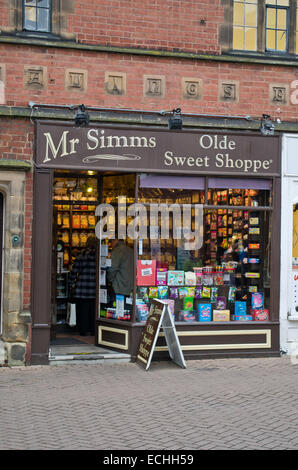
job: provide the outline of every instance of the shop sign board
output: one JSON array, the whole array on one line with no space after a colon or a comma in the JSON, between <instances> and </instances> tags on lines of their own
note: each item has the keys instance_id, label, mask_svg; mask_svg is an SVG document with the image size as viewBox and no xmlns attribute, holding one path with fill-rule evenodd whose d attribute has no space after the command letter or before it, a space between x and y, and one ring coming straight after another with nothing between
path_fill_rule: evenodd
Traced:
<instances>
[{"instance_id":1,"label":"shop sign board","mask_svg":"<svg viewBox=\"0 0 298 470\"><path fill-rule=\"evenodd\" d=\"M137 355L136 362L147 371L150 366L151 360L159 333L161 328L163 329L170 356L173 361L182 368L186 368L186 366L172 315L171 315L168 304L165 303L161 300L153 299L145 326L144 327Z\"/></svg>"},{"instance_id":2,"label":"shop sign board","mask_svg":"<svg viewBox=\"0 0 298 470\"><path fill-rule=\"evenodd\" d=\"M68 168L82 170L162 172L169 174L211 174L259 176L280 176L280 136L264 136L259 133L249 134L240 133L234 134L227 132L195 131L191 130L171 131L164 129L108 126L96 124L88 127L76 127L68 123L58 123L54 121L36 121L36 164L42 168Z\"/></svg>"}]
</instances>

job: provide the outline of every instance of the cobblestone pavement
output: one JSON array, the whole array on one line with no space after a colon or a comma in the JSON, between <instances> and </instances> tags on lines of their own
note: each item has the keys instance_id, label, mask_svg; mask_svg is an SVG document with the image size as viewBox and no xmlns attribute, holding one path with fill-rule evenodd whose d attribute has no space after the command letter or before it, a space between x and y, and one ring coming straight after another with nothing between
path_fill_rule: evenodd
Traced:
<instances>
[{"instance_id":1,"label":"cobblestone pavement","mask_svg":"<svg viewBox=\"0 0 298 470\"><path fill-rule=\"evenodd\" d=\"M94 364L83 364L60 366L38 366L11 368L0 368L0 450L7 450L91 450L169 450L232 449L298 449L298 406L298 365L293 365L288 356L279 358L226 359L187 361L187 369L182 369L170 362L153 363L147 372L134 363Z\"/></svg>"}]
</instances>

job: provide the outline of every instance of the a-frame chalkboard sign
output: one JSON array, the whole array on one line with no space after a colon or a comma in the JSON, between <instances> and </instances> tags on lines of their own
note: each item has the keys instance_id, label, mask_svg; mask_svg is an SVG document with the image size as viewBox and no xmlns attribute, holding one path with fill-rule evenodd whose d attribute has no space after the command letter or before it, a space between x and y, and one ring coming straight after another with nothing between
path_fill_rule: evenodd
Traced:
<instances>
[{"instance_id":1,"label":"a-frame chalkboard sign","mask_svg":"<svg viewBox=\"0 0 298 470\"><path fill-rule=\"evenodd\" d=\"M172 315L169 310L169 306L161 300L153 299L145 326L144 327L137 355L136 362L147 371L149 368L156 343L161 327L164 333L170 356L173 361L182 368L186 368L186 366Z\"/></svg>"}]
</instances>

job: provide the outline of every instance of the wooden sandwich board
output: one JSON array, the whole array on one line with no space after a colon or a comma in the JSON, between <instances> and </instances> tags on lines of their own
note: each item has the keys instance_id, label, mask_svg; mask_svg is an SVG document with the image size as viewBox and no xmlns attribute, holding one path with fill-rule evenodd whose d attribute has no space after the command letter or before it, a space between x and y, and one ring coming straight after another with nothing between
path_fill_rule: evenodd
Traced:
<instances>
[{"instance_id":1,"label":"wooden sandwich board","mask_svg":"<svg viewBox=\"0 0 298 470\"><path fill-rule=\"evenodd\" d=\"M161 327L164 333L170 356L173 361L182 368L186 368L186 366L173 318L169 310L169 306L161 300L153 299L145 326L144 327L137 355L136 362L147 371L149 368L154 350Z\"/></svg>"}]
</instances>

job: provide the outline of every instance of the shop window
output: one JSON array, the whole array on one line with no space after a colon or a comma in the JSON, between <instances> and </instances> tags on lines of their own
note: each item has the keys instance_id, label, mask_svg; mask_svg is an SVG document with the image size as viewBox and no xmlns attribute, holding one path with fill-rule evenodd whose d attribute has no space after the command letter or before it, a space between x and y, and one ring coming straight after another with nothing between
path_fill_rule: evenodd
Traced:
<instances>
[{"instance_id":1,"label":"shop window","mask_svg":"<svg viewBox=\"0 0 298 470\"><path fill-rule=\"evenodd\" d=\"M238 0L234 1L233 20L233 49L239 50L256 51L257 47L257 0Z\"/></svg>"},{"instance_id":2,"label":"shop window","mask_svg":"<svg viewBox=\"0 0 298 470\"><path fill-rule=\"evenodd\" d=\"M51 0L23 0L23 31L47 32L51 32L51 22L52 4Z\"/></svg>"},{"instance_id":3,"label":"shop window","mask_svg":"<svg viewBox=\"0 0 298 470\"><path fill-rule=\"evenodd\" d=\"M169 237L158 236L154 239L139 240L137 247L138 258L137 263L136 312L138 322L146 320L151 300L157 298L164 300L168 303L176 322L211 322L215 324L219 321L249 321L269 319L270 291L271 210L271 183L266 180L238 180L230 178L209 178L208 188L204 191L196 189L159 188L157 193L153 187L139 189L139 200L146 204L158 203L177 204L177 212L173 210L168 215L161 211L157 220L156 226L150 225L151 233L162 235L162 225L169 216ZM194 202L203 206L203 243L197 247L185 246L186 239L182 236L175 238L177 231L177 221L180 217L179 206L182 211L181 203L192 205L189 231L194 233L195 223ZM207 190L208 204L204 197ZM215 204L222 207L214 208Z\"/></svg>"}]
</instances>

